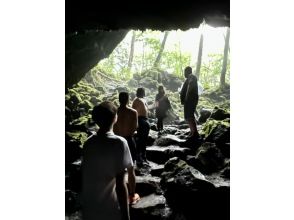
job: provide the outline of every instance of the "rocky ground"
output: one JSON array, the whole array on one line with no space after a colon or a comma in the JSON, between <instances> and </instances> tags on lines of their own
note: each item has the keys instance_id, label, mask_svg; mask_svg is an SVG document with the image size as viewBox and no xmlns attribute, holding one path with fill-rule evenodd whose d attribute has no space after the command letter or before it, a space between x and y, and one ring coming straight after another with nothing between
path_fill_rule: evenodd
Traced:
<instances>
[{"instance_id":1,"label":"rocky ground","mask_svg":"<svg viewBox=\"0 0 294 220\"><path fill-rule=\"evenodd\" d=\"M229 219L230 199L230 114L228 110L229 106L229 89L222 93L218 91L204 95L201 99L199 111L198 128L203 139L202 141L191 139L187 140L189 129L186 123L179 117L170 117L166 122L164 131L159 135L156 129L154 118L150 117L151 129L148 140L147 157L150 165L140 168L136 168L137 185L136 190L141 196L141 200L137 204L130 206L131 220L145 220L161 219L172 220L217 219ZM90 114L91 108L96 104L105 99L109 99L115 102L118 98L112 93L119 87L109 88L99 88L90 86L87 82L82 82L78 87L71 90L66 96L66 172L65 176L66 220L81 219L79 196L81 188L80 179L81 152L83 144L87 137L97 129L91 121Z\"/></svg>"}]
</instances>

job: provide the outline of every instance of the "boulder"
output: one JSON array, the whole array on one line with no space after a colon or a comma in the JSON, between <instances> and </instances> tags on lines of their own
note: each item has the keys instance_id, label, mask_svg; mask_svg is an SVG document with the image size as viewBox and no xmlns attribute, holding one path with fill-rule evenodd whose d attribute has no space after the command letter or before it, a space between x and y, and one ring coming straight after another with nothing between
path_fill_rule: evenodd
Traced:
<instances>
[{"instance_id":1,"label":"boulder","mask_svg":"<svg viewBox=\"0 0 294 220\"><path fill-rule=\"evenodd\" d=\"M205 109L201 109L200 112L200 117L198 118L198 122L201 124L205 123L207 120L211 115L211 110Z\"/></svg>"},{"instance_id":2,"label":"boulder","mask_svg":"<svg viewBox=\"0 0 294 220\"><path fill-rule=\"evenodd\" d=\"M162 195L151 194L149 195L141 198L136 204L131 206L130 209L130 213L131 219L138 220L171 220L171 217L170 219L172 213L169 207L166 206L166 200L164 196Z\"/></svg>"},{"instance_id":3,"label":"boulder","mask_svg":"<svg viewBox=\"0 0 294 220\"><path fill-rule=\"evenodd\" d=\"M162 194L162 191L160 187L160 179L159 177L147 176L136 176L136 193L138 193L142 198L142 196L146 196L154 193L157 194Z\"/></svg>"},{"instance_id":4,"label":"boulder","mask_svg":"<svg viewBox=\"0 0 294 220\"><path fill-rule=\"evenodd\" d=\"M188 157L187 159L187 163L195 168L201 172L205 174L210 174L219 171L224 168L225 164L225 158L223 154L221 153L220 149L218 149L214 143L207 143L207 142L202 144L200 148L197 150L196 155L195 157Z\"/></svg>"},{"instance_id":5,"label":"boulder","mask_svg":"<svg viewBox=\"0 0 294 220\"><path fill-rule=\"evenodd\" d=\"M192 153L191 149L187 148L185 148L173 145L171 145L166 147L158 146L153 146L149 147L146 149L146 153L148 160L150 160L156 163L163 164L171 158L174 157L178 157L184 159L185 159L188 154L192 154Z\"/></svg>"},{"instance_id":6,"label":"boulder","mask_svg":"<svg viewBox=\"0 0 294 220\"><path fill-rule=\"evenodd\" d=\"M166 135L162 136L155 140L154 145L161 146L177 145L181 145L180 144L185 142L185 140L181 139L180 140L177 136L173 135Z\"/></svg>"},{"instance_id":7,"label":"boulder","mask_svg":"<svg viewBox=\"0 0 294 220\"><path fill-rule=\"evenodd\" d=\"M150 161L149 163L150 167L151 171L150 169L150 173L153 177L154 176L160 177L162 172L163 172L164 168L164 164L157 164L153 162Z\"/></svg>"},{"instance_id":8,"label":"boulder","mask_svg":"<svg viewBox=\"0 0 294 220\"><path fill-rule=\"evenodd\" d=\"M161 185L164 191L164 194L167 200L167 204L176 212L182 213L185 219L189 220L200 219L229 219L230 209L230 198L229 187L225 186L216 186L204 176L201 172L190 166L184 161L177 158L171 158L165 165L164 171L162 175Z\"/></svg>"},{"instance_id":9,"label":"boulder","mask_svg":"<svg viewBox=\"0 0 294 220\"><path fill-rule=\"evenodd\" d=\"M169 134L173 135L179 131L179 128L176 127L171 125L168 125L164 126L163 134L164 133L165 134Z\"/></svg>"},{"instance_id":10,"label":"boulder","mask_svg":"<svg viewBox=\"0 0 294 220\"><path fill-rule=\"evenodd\" d=\"M202 132L205 137L205 141L209 142L213 142L219 145L227 143L230 143L230 123L228 119L222 121L212 120L214 119L209 119L203 126Z\"/></svg>"},{"instance_id":11,"label":"boulder","mask_svg":"<svg viewBox=\"0 0 294 220\"><path fill-rule=\"evenodd\" d=\"M211 114L210 118L217 120L223 120L227 118L230 118L230 113L223 109L217 107L216 106Z\"/></svg>"}]
</instances>

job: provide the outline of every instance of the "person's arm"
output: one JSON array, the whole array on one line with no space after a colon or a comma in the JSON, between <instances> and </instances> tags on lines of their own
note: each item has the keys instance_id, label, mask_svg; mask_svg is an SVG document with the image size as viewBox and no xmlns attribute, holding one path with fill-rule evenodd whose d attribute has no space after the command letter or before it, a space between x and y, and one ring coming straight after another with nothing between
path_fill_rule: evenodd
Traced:
<instances>
[{"instance_id":1,"label":"person's arm","mask_svg":"<svg viewBox=\"0 0 294 220\"><path fill-rule=\"evenodd\" d=\"M132 197L135 193L135 191L136 183L135 174L134 167L130 167L127 169L128 173L128 179L129 189L129 193Z\"/></svg>"},{"instance_id":2,"label":"person's arm","mask_svg":"<svg viewBox=\"0 0 294 220\"><path fill-rule=\"evenodd\" d=\"M188 99L188 95L189 96L191 88L193 88L191 86L191 82L189 79L189 82L188 82L186 91L184 99L185 103Z\"/></svg>"},{"instance_id":3,"label":"person's arm","mask_svg":"<svg viewBox=\"0 0 294 220\"><path fill-rule=\"evenodd\" d=\"M186 80L182 86L180 94L181 104L183 105L185 101L187 90L187 82Z\"/></svg>"},{"instance_id":4,"label":"person's arm","mask_svg":"<svg viewBox=\"0 0 294 220\"><path fill-rule=\"evenodd\" d=\"M132 117L133 117L132 122L132 133L133 133L137 130L138 126L138 114L136 110L135 111Z\"/></svg>"},{"instance_id":5,"label":"person's arm","mask_svg":"<svg viewBox=\"0 0 294 220\"><path fill-rule=\"evenodd\" d=\"M122 220L130 220L129 208L128 201L128 190L126 184L124 180L125 172L121 172L123 173L119 173L116 177L116 191L118 200L120 207L120 208L122 215Z\"/></svg>"}]
</instances>

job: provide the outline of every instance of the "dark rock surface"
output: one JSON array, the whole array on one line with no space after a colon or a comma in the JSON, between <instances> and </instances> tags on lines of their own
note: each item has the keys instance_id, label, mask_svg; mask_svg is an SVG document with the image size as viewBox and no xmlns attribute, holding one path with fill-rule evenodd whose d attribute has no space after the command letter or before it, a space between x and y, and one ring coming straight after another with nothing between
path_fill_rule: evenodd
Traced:
<instances>
[{"instance_id":1,"label":"dark rock surface","mask_svg":"<svg viewBox=\"0 0 294 220\"><path fill-rule=\"evenodd\" d=\"M181 139L174 135L163 135L165 136L160 136L159 138L155 140L154 145L161 146L177 145L181 145L180 144L185 142L185 140Z\"/></svg>"},{"instance_id":2,"label":"dark rock surface","mask_svg":"<svg viewBox=\"0 0 294 220\"><path fill-rule=\"evenodd\" d=\"M219 108L216 107L213 111L210 117L211 118L217 120L223 120L227 118L230 118L230 112L229 114L226 110Z\"/></svg>"},{"instance_id":3,"label":"dark rock surface","mask_svg":"<svg viewBox=\"0 0 294 220\"><path fill-rule=\"evenodd\" d=\"M147 176L137 176L136 179L136 191L141 197L146 196L153 193L158 194L162 194L162 191L160 187L160 179L159 177Z\"/></svg>"},{"instance_id":4,"label":"dark rock surface","mask_svg":"<svg viewBox=\"0 0 294 220\"><path fill-rule=\"evenodd\" d=\"M207 120L211 115L211 110L205 109L201 109L200 112L200 116L198 120L199 123L201 124L206 122Z\"/></svg>"},{"instance_id":5,"label":"dark rock surface","mask_svg":"<svg viewBox=\"0 0 294 220\"><path fill-rule=\"evenodd\" d=\"M150 130L149 137L147 143L147 152L148 164L144 164L143 167L136 167L135 171L136 175L136 192L141 196L141 200L130 208L131 215L132 219L144 220L163 219L169 220L220 219L229 219L230 191L230 123L229 118L222 120L216 120L209 118L206 122L197 127L203 139L187 138L189 131L187 124L180 122L165 125L162 134L156 131ZM73 126L69 126L70 129L75 128L80 124L86 132L71 130L66 133L66 174L65 178L66 198L66 217L72 219L81 220L80 205L81 175L80 167L81 163L82 147L84 142L91 132L95 131L98 128L89 124L89 118L81 115L81 110L76 110L79 114L78 117L73 117L72 109L66 111L67 117L77 119ZM153 118L150 122L154 123Z\"/></svg>"},{"instance_id":6,"label":"dark rock surface","mask_svg":"<svg viewBox=\"0 0 294 220\"><path fill-rule=\"evenodd\" d=\"M152 146L147 148L146 151L147 158L152 161L156 163L162 164L166 162L169 158L175 157L179 157L180 158L185 159L187 154L192 154L192 153L191 149L187 148L180 147L178 146L170 145L168 146Z\"/></svg>"},{"instance_id":7,"label":"dark rock surface","mask_svg":"<svg viewBox=\"0 0 294 220\"><path fill-rule=\"evenodd\" d=\"M203 126L203 131L205 134L205 141L208 142L217 143L215 144L220 145L226 143L230 143L230 124L229 119L226 119L222 121L212 120L214 119L209 119Z\"/></svg>"},{"instance_id":8,"label":"dark rock surface","mask_svg":"<svg viewBox=\"0 0 294 220\"><path fill-rule=\"evenodd\" d=\"M172 212L169 207L166 206L166 200L164 196L162 195L150 194L150 195L143 197L139 202L134 205L132 205L130 209L131 219L138 220L167 220L171 219Z\"/></svg>"},{"instance_id":9,"label":"dark rock surface","mask_svg":"<svg viewBox=\"0 0 294 220\"><path fill-rule=\"evenodd\" d=\"M162 174L161 186L164 190L168 205L176 212L182 213L186 220L199 219L229 219L229 197L230 199L229 187L225 185L222 181L211 178L209 179L202 174L197 170L178 158L171 158L165 165L165 170Z\"/></svg>"}]
</instances>

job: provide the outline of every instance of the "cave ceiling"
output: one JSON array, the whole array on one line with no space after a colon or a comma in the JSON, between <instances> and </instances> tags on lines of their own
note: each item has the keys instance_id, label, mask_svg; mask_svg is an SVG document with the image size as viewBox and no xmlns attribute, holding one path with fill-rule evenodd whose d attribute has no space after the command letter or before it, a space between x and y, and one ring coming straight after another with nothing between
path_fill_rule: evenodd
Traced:
<instances>
[{"instance_id":1,"label":"cave ceiling","mask_svg":"<svg viewBox=\"0 0 294 220\"><path fill-rule=\"evenodd\" d=\"M161 1L160 5L158 1L117 1L119 2L111 1L101 1L74 1L66 0L65 5L65 58L66 62L65 69L65 76L66 88L70 87L76 83L92 68L102 59L107 58L115 48L131 29L140 30L152 29L155 30L187 30L191 28L198 28L204 19L207 24L214 27L230 26L230 0L209 1L207 0L190 1Z\"/></svg>"}]
</instances>

